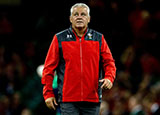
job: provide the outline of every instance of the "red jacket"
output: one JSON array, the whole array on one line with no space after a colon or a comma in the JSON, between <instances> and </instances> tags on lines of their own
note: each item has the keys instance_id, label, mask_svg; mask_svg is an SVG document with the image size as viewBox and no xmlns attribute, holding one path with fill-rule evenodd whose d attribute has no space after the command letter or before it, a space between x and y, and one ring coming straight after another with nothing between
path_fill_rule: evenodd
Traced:
<instances>
[{"instance_id":1,"label":"red jacket","mask_svg":"<svg viewBox=\"0 0 160 115\"><path fill-rule=\"evenodd\" d=\"M95 31L91 29L87 29L85 33L82 38L79 38L76 34L72 29L73 28L69 28L55 35L49 49L45 62L43 72L42 83L44 86L43 91L43 95L45 100L50 97L54 97L54 95L52 87L52 83L55 70L57 71L58 79L58 91L59 101L64 102L86 101L91 102L97 102L101 101L102 95L102 91L100 87L101 85L99 82L100 79L105 78L109 79L113 84L114 78L115 80L116 69L113 57L107 44L102 34Z\"/></svg>"}]
</instances>

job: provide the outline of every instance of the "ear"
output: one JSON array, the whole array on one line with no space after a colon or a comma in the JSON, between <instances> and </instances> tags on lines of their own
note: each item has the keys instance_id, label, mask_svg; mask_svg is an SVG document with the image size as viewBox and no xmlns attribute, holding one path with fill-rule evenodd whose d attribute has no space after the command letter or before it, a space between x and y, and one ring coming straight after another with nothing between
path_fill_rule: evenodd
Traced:
<instances>
[{"instance_id":1,"label":"ear","mask_svg":"<svg viewBox=\"0 0 160 115\"><path fill-rule=\"evenodd\" d=\"M91 17L89 15L88 22L89 24L90 22Z\"/></svg>"},{"instance_id":2,"label":"ear","mask_svg":"<svg viewBox=\"0 0 160 115\"><path fill-rule=\"evenodd\" d=\"M72 17L70 15L69 19L72 24Z\"/></svg>"}]
</instances>

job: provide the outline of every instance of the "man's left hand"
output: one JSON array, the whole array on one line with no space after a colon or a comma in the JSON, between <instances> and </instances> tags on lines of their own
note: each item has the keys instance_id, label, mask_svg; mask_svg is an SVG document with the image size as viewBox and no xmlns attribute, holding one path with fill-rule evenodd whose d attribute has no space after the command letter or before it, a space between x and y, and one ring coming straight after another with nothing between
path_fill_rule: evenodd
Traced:
<instances>
[{"instance_id":1,"label":"man's left hand","mask_svg":"<svg viewBox=\"0 0 160 115\"><path fill-rule=\"evenodd\" d=\"M101 87L101 88L106 89L111 89L113 85L111 81L110 80L106 78L107 79L102 79L98 81L103 83Z\"/></svg>"}]
</instances>

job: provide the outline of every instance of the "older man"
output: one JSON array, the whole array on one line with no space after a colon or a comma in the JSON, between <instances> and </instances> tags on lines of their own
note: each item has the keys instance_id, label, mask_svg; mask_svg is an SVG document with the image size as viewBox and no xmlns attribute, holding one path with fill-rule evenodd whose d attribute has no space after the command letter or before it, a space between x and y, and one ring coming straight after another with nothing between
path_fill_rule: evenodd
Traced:
<instances>
[{"instance_id":1,"label":"older man","mask_svg":"<svg viewBox=\"0 0 160 115\"><path fill-rule=\"evenodd\" d=\"M85 4L81 3L77 3L71 7L71 12L70 17L71 27L65 30L54 35L53 40L51 44L46 58L43 72L42 83L44 86L43 91L43 95L47 106L50 108L56 109L57 102L54 95L52 87L52 83L55 70L57 71L58 79L58 100L60 104L61 112L62 115L80 115L78 114L87 115L99 115L99 109L102 96L102 89L110 89L112 86L115 78L116 70L115 63L109 48L103 34L89 28L88 29L88 24L90 21L90 11L89 7Z\"/></svg>"}]
</instances>

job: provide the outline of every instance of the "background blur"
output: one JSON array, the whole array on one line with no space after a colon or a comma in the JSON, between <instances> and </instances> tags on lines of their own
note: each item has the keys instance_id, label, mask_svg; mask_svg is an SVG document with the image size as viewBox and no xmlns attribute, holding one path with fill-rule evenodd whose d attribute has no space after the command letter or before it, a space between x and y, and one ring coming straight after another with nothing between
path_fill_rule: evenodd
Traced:
<instances>
[{"instance_id":1,"label":"background blur","mask_svg":"<svg viewBox=\"0 0 160 115\"><path fill-rule=\"evenodd\" d=\"M0 0L0 115L39 115L43 114L47 115L50 114L54 115L55 111L49 110L45 105L42 95L42 90L41 79L37 74L36 70L39 65L43 64L51 41L54 34L69 27L70 25L69 18L71 5L80 2L86 3L91 9L91 21L89 27L103 33L111 50L113 56L117 67L117 75L114 86L111 90L104 91L103 96L104 103L103 101L101 108L101 115L126 115L130 114L134 115L153 114L159 110L160 98L160 55L159 51L160 47L160 11L158 1L154 0L75 0L57 0L59 1L51 0L46 1L44 0Z\"/></svg>"}]
</instances>

